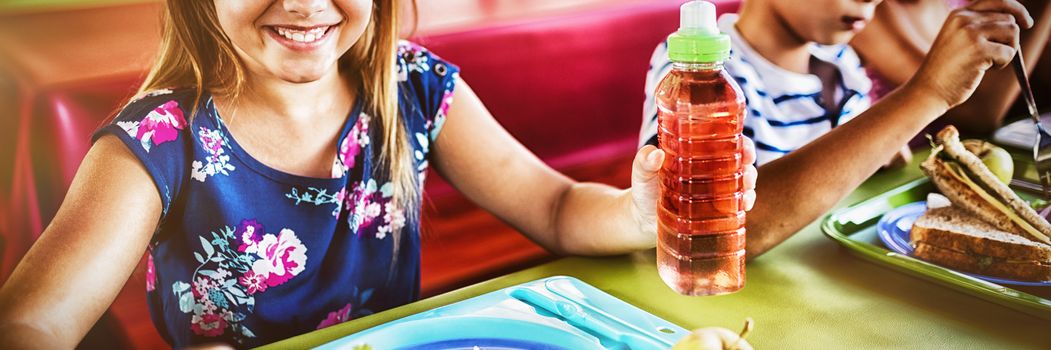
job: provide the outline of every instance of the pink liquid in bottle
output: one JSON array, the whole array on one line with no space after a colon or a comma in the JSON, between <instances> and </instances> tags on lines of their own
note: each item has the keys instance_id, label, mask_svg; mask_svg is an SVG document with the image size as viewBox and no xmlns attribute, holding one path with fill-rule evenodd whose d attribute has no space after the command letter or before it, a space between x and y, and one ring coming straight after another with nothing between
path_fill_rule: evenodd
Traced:
<instances>
[{"instance_id":1,"label":"pink liquid in bottle","mask_svg":"<svg viewBox=\"0 0 1051 350\"><path fill-rule=\"evenodd\" d=\"M673 69L660 83L655 94L658 111L658 145L666 154L663 166L659 171L660 195L658 202L658 227L657 262L659 275L671 288L684 295L713 295L731 293L741 289L745 282L745 208L744 204L742 131L745 108L743 95L733 79L723 71L721 59L710 62L678 62L673 55Z\"/></svg>"}]
</instances>

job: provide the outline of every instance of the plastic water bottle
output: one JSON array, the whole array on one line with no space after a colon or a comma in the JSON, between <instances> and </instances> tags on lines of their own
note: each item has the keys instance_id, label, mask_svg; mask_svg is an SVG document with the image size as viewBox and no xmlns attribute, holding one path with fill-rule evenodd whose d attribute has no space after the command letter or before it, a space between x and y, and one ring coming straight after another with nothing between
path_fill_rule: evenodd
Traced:
<instances>
[{"instance_id":1,"label":"plastic water bottle","mask_svg":"<svg viewBox=\"0 0 1051 350\"><path fill-rule=\"evenodd\" d=\"M657 260L659 274L671 288L684 295L714 295L734 292L742 288L745 282L745 227L742 132L745 108L743 94L732 78L723 70L723 62L729 57L730 39L716 28L715 5L705 1L691 1L681 6L680 29L668 37L668 54L674 69L660 82L654 95L658 109L658 146L667 153L659 175L661 193L658 205L658 237Z\"/></svg>"}]
</instances>

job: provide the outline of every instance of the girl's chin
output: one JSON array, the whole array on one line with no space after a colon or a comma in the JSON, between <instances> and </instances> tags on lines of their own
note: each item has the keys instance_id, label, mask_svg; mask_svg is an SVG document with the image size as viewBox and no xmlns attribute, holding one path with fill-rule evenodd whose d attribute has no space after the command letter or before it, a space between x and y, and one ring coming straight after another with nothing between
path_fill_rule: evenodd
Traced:
<instances>
[{"instance_id":1,"label":"girl's chin","mask_svg":"<svg viewBox=\"0 0 1051 350\"><path fill-rule=\"evenodd\" d=\"M320 80L330 71L330 69L311 68L307 69L282 69L276 72L275 76L284 81L292 83L308 83Z\"/></svg>"},{"instance_id":2,"label":"girl's chin","mask_svg":"<svg viewBox=\"0 0 1051 350\"><path fill-rule=\"evenodd\" d=\"M317 81L321 79L323 75L284 75L280 76L281 80L291 83L309 83Z\"/></svg>"}]
</instances>

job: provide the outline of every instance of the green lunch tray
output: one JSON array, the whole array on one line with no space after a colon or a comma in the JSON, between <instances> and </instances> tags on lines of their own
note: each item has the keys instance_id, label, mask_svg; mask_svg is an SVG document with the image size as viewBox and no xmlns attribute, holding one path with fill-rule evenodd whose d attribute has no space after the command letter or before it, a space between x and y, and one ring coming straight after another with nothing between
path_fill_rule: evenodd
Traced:
<instances>
[{"instance_id":1,"label":"green lunch tray","mask_svg":"<svg viewBox=\"0 0 1051 350\"><path fill-rule=\"evenodd\" d=\"M1016 289L988 281L917 259L907 255L888 250L877 236L876 224L883 215L900 206L925 200L928 193L936 192L936 188L925 177L908 183L884 193L845 208L835 210L824 218L821 228L826 235L856 254L866 259L946 286L1041 318L1051 320L1051 291L1051 287L1016 287ZM1023 193L1018 193L1025 199L1032 198Z\"/></svg>"}]
</instances>

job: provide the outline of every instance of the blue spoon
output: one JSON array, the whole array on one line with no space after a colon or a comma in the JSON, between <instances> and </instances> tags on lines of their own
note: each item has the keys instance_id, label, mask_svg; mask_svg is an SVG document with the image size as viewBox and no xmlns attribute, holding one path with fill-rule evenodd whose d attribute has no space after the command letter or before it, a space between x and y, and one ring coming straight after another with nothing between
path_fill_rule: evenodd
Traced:
<instances>
[{"instance_id":1,"label":"blue spoon","mask_svg":"<svg viewBox=\"0 0 1051 350\"><path fill-rule=\"evenodd\" d=\"M667 349L667 345L659 343L649 338L632 333L624 332L602 322L591 316L574 303L565 301L558 297L548 296L528 288L515 288L509 294L516 299L544 310L563 318L566 322L575 327L607 338L620 343L632 350Z\"/></svg>"}]
</instances>

